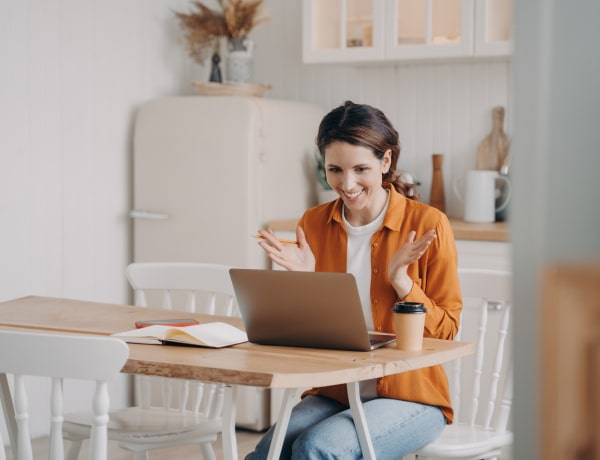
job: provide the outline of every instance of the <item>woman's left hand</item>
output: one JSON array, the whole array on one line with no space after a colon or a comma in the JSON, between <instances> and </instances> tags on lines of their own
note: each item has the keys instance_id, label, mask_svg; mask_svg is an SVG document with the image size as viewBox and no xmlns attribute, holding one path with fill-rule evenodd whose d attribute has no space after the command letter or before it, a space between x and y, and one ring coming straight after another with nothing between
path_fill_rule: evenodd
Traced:
<instances>
[{"instance_id":1,"label":"woman's left hand","mask_svg":"<svg viewBox=\"0 0 600 460\"><path fill-rule=\"evenodd\" d=\"M418 260L423 255L430 245L433 240L437 237L434 230L430 230L415 240L416 234L415 230L410 232L405 243L391 258L388 268L388 274L389 280L396 291L400 299L406 298L412 288L413 282L407 274L407 267Z\"/></svg>"}]
</instances>

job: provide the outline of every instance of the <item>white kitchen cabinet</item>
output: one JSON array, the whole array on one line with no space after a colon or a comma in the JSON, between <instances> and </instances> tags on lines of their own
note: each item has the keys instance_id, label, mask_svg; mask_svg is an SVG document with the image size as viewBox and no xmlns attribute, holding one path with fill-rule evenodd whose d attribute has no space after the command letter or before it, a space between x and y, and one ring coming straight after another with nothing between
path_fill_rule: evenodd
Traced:
<instances>
[{"instance_id":1,"label":"white kitchen cabinet","mask_svg":"<svg viewBox=\"0 0 600 460\"><path fill-rule=\"evenodd\" d=\"M406 59L451 58L467 57L472 54L473 46L473 0L385 0L387 9L386 20L385 42L386 48L385 53L386 59L400 60Z\"/></svg>"},{"instance_id":2,"label":"white kitchen cabinet","mask_svg":"<svg viewBox=\"0 0 600 460\"><path fill-rule=\"evenodd\" d=\"M323 63L377 61L384 59L384 0L303 0L303 62L319 62Z\"/></svg>"},{"instance_id":3,"label":"white kitchen cabinet","mask_svg":"<svg viewBox=\"0 0 600 460\"><path fill-rule=\"evenodd\" d=\"M303 0L303 61L309 63L362 62L501 56L507 56L511 54L512 20L512 0Z\"/></svg>"},{"instance_id":4,"label":"white kitchen cabinet","mask_svg":"<svg viewBox=\"0 0 600 460\"><path fill-rule=\"evenodd\" d=\"M510 243L506 242L477 241L456 239L456 245L459 259L457 264L462 268L477 268L501 270L512 271L510 247Z\"/></svg>"},{"instance_id":5,"label":"white kitchen cabinet","mask_svg":"<svg viewBox=\"0 0 600 460\"><path fill-rule=\"evenodd\" d=\"M450 219L454 234L458 255L458 265L462 268L476 268L512 271L512 264L511 245L509 235L509 227L508 222L484 223L472 223L457 219Z\"/></svg>"},{"instance_id":6,"label":"white kitchen cabinet","mask_svg":"<svg viewBox=\"0 0 600 460\"><path fill-rule=\"evenodd\" d=\"M513 44L512 40L513 34L512 20L513 16L513 0L475 0L475 23L474 56L508 56L512 54L512 48Z\"/></svg>"}]
</instances>

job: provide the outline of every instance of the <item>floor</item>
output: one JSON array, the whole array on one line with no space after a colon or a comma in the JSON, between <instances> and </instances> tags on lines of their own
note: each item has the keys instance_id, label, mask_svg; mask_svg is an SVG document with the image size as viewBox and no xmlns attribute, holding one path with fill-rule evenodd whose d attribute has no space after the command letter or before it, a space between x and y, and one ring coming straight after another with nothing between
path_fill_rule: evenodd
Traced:
<instances>
[{"instance_id":1,"label":"floor","mask_svg":"<svg viewBox=\"0 0 600 460\"><path fill-rule=\"evenodd\" d=\"M148 457L151 460L193 459L201 460L202 458L199 447L193 445L167 449L158 449L151 451ZM256 444L263 434L244 430L237 430L238 454L238 459L243 460L245 455L253 450ZM133 454L120 448L115 442L109 441L108 460L133 460ZM46 451L47 447L47 437L34 441L33 448L33 456L35 460L48 460L48 455ZM214 446L217 459L223 459L221 444L218 441ZM88 458L85 442L79 457L82 460ZM7 454L6 460L14 460L9 448Z\"/></svg>"},{"instance_id":2,"label":"floor","mask_svg":"<svg viewBox=\"0 0 600 460\"><path fill-rule=\"evenodd\" d=\"M149 460L170 460L174 459L183 460L187 459L202 460L201 452L197 446L185 446L181 447L168 449L159 449L151 451L148 457ZM245 430L237 430L238 454L238 459L243 460L246 454L252 451L254 447L263 434ZM108 460L133 460L133 454L118 447L115 442L109 441ZM36 460L48 460L48 455L46 451L47 447L47 437L34 441L33 448L33 458ZM214 446L215 452L217 459L223 459L221 444L219 440ZM509 460L513 459L511 448L503 449L502 459ZM86 444L84 443L79 459L82 460L89 458L87 456ZM6 455L6 460L14 460L9 448L7 448ZM411 454L403 458L403 460L414 460L415 456Z\"/></svg>"}]
</instances>

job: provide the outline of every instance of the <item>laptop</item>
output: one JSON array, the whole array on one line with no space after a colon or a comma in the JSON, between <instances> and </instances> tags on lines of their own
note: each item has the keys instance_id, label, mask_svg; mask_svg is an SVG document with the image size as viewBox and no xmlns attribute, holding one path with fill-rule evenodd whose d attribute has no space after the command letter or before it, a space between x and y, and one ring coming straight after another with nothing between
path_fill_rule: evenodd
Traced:
<instances>
[{"instance_id":1,"label":"laptop","mask_svg":"<svg viewBox=\"0 0 600 460\"><path fill-rule=\"evenodd\" d=\"M369 351L393 342L395 338L394 334L371 332L367 331L355 278L349 273L307 272L232 268L229 271L242 318L249 341L257 344L365 351Z\"/></svg>"}]
</instances>

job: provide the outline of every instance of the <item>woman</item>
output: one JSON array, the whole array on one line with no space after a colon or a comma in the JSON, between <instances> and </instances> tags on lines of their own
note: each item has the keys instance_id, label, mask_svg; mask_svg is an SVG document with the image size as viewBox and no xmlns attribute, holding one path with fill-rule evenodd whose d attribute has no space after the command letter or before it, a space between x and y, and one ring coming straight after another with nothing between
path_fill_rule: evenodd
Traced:
<instances>
[{"instance_id":1,"label":"woman","mask_svg":"<svg viewBox=\"0 0 600 460\"><path fill-rule=\"evenodd\" d=\"M309 209L300 219L296 232L298 245L279 243L272 231L260 231L265 240L259 243L273 261L289 270L349 272L356 278L368 328L393 333L392 306L398 300L422 302L427 307L424 336L452 340L457 332L462 303L457 274L457 256L452 230L447 217L436 209L408 197L408 187L400 182L395 172L400 150L397 132L380 110L348 101L325 116L319 127L317 144L324 161L328 184L340 195L337 200ZM440 365L360 383L363 404L377 459L395 460L420 448L434 440L453 416L445 373ZM346 386L340 385L309 390L293 410L281 457L296 459L357 459L363 457L349 409ZM266 458L272 437L272 428L245 459L253 460Z\"/></svg>"}]
</instances>

